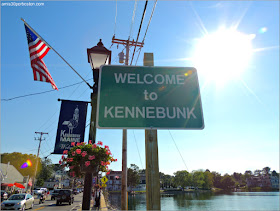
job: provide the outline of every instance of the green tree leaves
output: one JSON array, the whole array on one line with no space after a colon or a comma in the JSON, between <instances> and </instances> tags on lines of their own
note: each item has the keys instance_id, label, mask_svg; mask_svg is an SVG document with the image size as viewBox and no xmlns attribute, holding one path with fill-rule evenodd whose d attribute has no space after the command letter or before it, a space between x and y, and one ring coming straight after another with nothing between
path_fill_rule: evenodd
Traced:
<instances>
[{"instance_id":1,"label":"green tree leaves","mask_svg":"<svg viewBox=\"0 0 280 211\"><path fill-rule=\"evenodd\" d=\"M33 177L35 174L36 164L37 160L36 155L30 154L23 154L18 152L14 152L12 153L5 153L1 154L1 162L7 164L9 161L11 165L12 165L24 176L28 176ZM21 167L28 159L32 162L32 166L25 168L21 168ZM40 173L41 167L41 160L40 157L38 160L38 164L37 175L39 171Z\"/></svg>"},{"instance_id":2,"label":"green tree leaves","mask_svg":"<svg viewBox=\"0 0 280 211\"><path fill-rule=\"evenodd\" d=\"M130 187L136 187L137 183L138 185L140 181L139 171L139 167L137 165L133 164L132 163L130 168L128 168L127 173L127 185Z\"/></svg>"}]
</instances>

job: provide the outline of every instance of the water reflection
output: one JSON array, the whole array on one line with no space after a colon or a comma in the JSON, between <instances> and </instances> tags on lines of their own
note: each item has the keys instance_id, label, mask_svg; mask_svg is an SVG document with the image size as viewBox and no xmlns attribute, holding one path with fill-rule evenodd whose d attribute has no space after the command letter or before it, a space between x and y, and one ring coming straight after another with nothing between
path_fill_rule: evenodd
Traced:
<instances>
[{"instance_id":1,"label":"water reflection","mask_svg":"<svg viewBox=\"0 0 280 211\"><path fill-rule=\"evenodd\" d=\"M217 193L207 192L203 193L195 192L190 193L163 194L161 194L161 210L257 210L279 210L279 192L274 193L270 192L263 192L253 193L248 192L222 193ZM146 194L128 195L128 210L146 210ZM109 199L112 209L117 210L121 209L121 193L109 193Z\"/></svg>"}]
</instances>

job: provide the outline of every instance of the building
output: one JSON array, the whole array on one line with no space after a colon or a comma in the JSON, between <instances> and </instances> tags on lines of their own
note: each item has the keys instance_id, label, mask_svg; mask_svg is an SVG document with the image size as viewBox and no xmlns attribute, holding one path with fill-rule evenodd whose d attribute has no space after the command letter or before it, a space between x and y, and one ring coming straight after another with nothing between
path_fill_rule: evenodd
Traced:
<instances>
[{"instance_id":1,"label":"building","mask_svg":"<svg viewBox=\"0 0 280 211\"><path fill-rule=\"evenodd\" d=\"M60 188L66 188L70 187L70 181L69 177L65 171L63 170L58 170L53 173L51 178L47 181L45 181L43 187L45 187L49 189Z\"/></svg>"},{"instance_id":2,"label":"building","mask_svg":"<svg viewBox=\"0 0 280 211\"><path fill-rule=\"evenodd\" d=\"M109 175L107 175L108 180L106 184L108 186L106 187L108 191L121 191L121 183L122 171L111 171Z\"/></svg>"},{"instance_id":3,"label":"building","mask_svg":"<svg viewBox=\"0 0 280 211\"><path fill-rule=\"evenodd\" d=\"M255 187L268 188L279 189L279 178L277 176L265 175L259 175L257 176L252 176L246 180L248 188L249 187Z\"/></svg>"},{"instance_id":4,"label":"building","mask_svg":"<svg viewBox=\"0 0 280 211\"><path fill-rule=\"evenodd\" d=\"M106 184L108 186L106 187L108 191L121 191L121 183L122 171L111 171L111 173L107 176L108 180ZM139 173L140 178L140 182L137 186L133 188L129 187L126 189L129 191L139 191L146 190L146 177L145 173Z\"/></svg>"},{"instance_id":5,"label":"building","mask_svg":"<svg viewBox=\"0 0 280 211\"><path fill-rule=\"evenodd\" d=\"M279 177L275 176L270 176L271 188L275 189L279 189Z\"/></svg>"},{"instance_id":6,"label":"building","mask_svg":"<svg viewBox=\"0 0 280 211\"><path fill-rule=\"evenodd\" d=\"M8 184L20 183L26 187L28 182L28 179L22 175L21 174L13 165L1 163L0 170L1 188L1 189L6 190L8 189Z\"/></svg>"}]
</instances>

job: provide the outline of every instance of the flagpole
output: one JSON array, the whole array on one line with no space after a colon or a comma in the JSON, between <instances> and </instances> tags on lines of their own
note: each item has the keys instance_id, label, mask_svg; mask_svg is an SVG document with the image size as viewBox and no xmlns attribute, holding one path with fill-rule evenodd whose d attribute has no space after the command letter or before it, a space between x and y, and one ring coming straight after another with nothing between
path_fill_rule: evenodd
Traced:
<instances>
[{"instance_id":1,"label":"flagpole","mask_svg":"<svg viewBox=\"0 0 280 211\"><path fill-rule=\"evenodd\" d=\"M91 88L92 88L88 82L74 69L61 55L52 47L35 31L22 17L21 19L24 23L25 24L26 24L31 31L38 37L51 49L67 64L83 81Z\"/></svg>"}]
</instances>

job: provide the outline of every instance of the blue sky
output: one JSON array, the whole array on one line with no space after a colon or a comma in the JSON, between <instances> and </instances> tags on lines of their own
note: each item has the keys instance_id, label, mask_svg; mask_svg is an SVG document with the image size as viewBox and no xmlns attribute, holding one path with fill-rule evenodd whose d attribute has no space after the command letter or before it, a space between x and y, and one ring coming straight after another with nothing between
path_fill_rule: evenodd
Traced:
<instances>
[{"instance_id":1,"label":"blue sky","mask_svg":"<svg viewBox=\"0 0 280 211\"><path fill-rule=\"evenodd\" d=\"M171 174L178 170L189 170L207 169L223 173L243 172L258 169L268 166L279 172L279 1L158 1L137 65L143 65L143 52L153 52L155 66L196 67L198 72L205 125L204 130L158 130L159 160L160 172ZM60 107L59 98L64 99L89 101L91 90L84 84L78 85L44 94L21 98L9 101L2 100L18 96L51 90L51 84L34 81L30 61L24 25L20 18L24 19L86 79L92 78L92 72L87 60L86 49L95 46L101 38L106 47L110 48L113 34L120 39L127 39L131 31L131 37L136 39L145 1L139 1L137 5L134 24L131 26L134 5L134 1L117 1L117 20L115 26L116 1L45 1L43 6L38 7L16 6L4 6L5 1L1 1L1 145L1 153L8 152L37 153L38 141L34 140L36 131L49 133L42 143L40 157L49 155L54 147ZM221 26L227 29L234 27L234 30L250 38L252 53L250 59L246 59L246 67L241 69L238 58L245 50L240 47L235 55L224 58L213 58L214 67L199 69L205 58L199 58L199 63L195 63L193 58L200 40L221 30ZM79 82L82 80L50 49L44 60L58 88ZM145 149L144 130L128 130L128 164L136 164L141 168L145 168ZM110 146L111 150L118 161L110 166L115 170L121 170L122 130L105 130L97 130L97 139ZM142 41L155 1L149 1L139 40ZM113 45L110 50L112 50L112 64L118 65L118 54L125 47ZM214 71L224 60L229 63L221 67L223 71L218 73ZM51 155L52 163L57 163L60 155ZM234 77L221 78L231 74L233 70L239 73ZM186 167L175 145L174 140L186 164ZM215 51L216 46L209 54L209 59ZM88 139L88 127L84 136ZM87 124L90 113L88 112Z\"/></svg>"}]
</instances>

